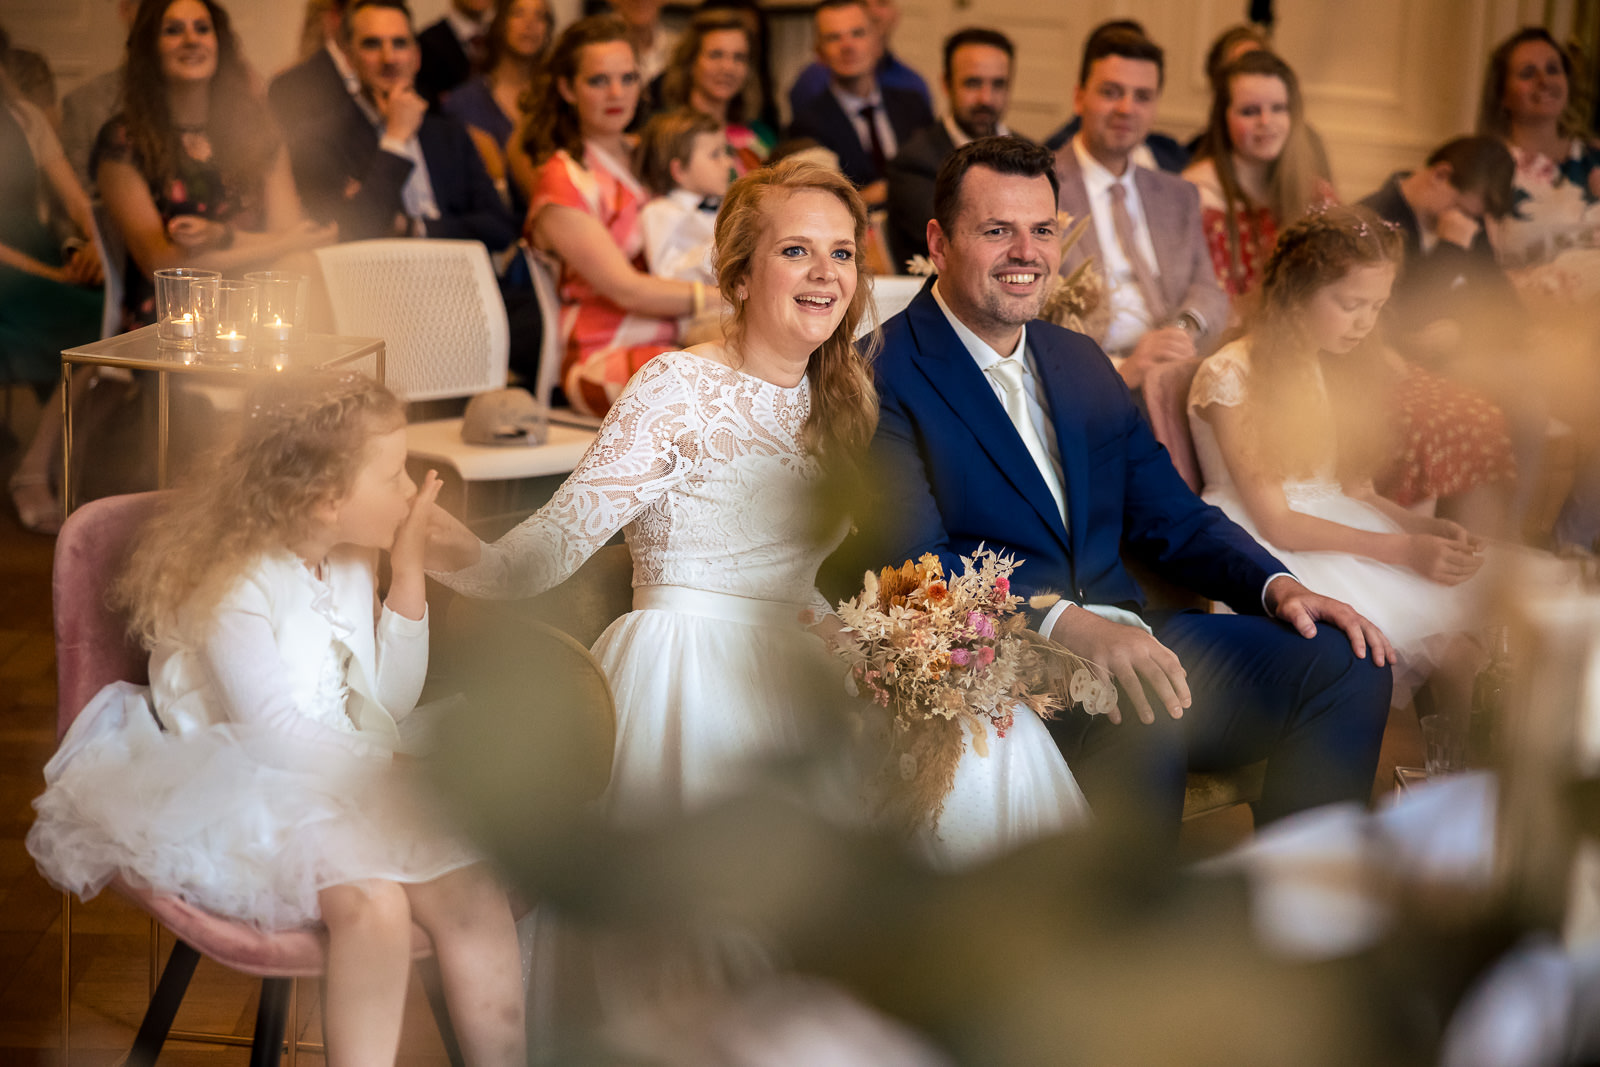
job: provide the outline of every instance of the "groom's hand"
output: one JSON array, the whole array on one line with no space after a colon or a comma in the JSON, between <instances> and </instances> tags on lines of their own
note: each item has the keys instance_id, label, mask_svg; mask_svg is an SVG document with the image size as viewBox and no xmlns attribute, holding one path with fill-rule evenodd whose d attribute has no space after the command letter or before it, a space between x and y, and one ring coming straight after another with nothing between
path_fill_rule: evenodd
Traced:
<instances>
[{"instance_id":1,"label":"groom's hand","mask_svg":"<svg viewBox=\"0 0 1600 1067\"><path fill-rule=\"evenodd\" d=\"M1153 723L1156 717L1144 692L1147 684L1172 718L1179 718L1192 701L1185 671L1176 655L1143 629L1110 621L1075 605L1069 607L1057 618L1049 637L1067 649L1109 670L1145 724ZM1114 709L1107 715L1113 723L1121 723L1120 711Z\"/></svg>"},{"instance_id":2,"label":"groom's hand","mask_svg":"<svg viewBox=\"0 0 1600 1067\"><path fill-rule=\"evenodd\" d=\"M1394 653L1391 645L1380 629L1346 603L1310 591L1295 579L1287 575L1281 575L1270 582L1266 590L1266 607L1273 617L1285 622L1306 638L1315 637L1317 621L1321 621L1337 627L1345 633L1357 657L1364 658L1370 653L1373 663L1381 667L1394 662Z\"/></svg>"}]
</instances>

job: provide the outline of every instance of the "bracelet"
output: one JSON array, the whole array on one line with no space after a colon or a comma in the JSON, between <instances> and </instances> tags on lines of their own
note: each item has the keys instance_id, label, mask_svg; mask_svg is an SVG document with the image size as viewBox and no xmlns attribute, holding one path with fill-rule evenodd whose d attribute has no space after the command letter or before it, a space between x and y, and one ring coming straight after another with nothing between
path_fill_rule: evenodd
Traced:
<instances>
[{"instance_id":1,"label":"bracelet","mask_svg":"<svg viewBox=\"0 0 1600 1067\"><path fill-rule=\"evenodd\" d=\"M706 301L706 285L702 282L695 280L691 282L692 304L692 318L698 318L704 313Z\"/></svg>"}]
</instances>

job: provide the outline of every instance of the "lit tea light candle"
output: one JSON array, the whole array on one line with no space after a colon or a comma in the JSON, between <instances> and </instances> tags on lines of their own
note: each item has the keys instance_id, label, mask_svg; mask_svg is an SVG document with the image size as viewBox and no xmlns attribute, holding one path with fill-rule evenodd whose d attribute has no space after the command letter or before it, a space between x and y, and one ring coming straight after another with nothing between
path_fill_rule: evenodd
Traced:
<instances>
[{"instance_id":1,"label":"lit tea light candle","mask_svg":"<svg viewBox=\"0 0 1600 1067\"><path fill-rule=\"evenodd\" d=\"M235 354L245 351L247 344L247 338L235 330L217 333L215 347L220 351Z\"/></svg>"},{"instance_id":2,"label":"lit tea light candle","mask_svg":"<svg viewBox=\"0 0 1600 1067\"><path fill-rule=\"evenodd\" d=\"M195 321L192 313L184 313L183 315L171 317L167 323L168 331L172 337L183 339L193 338L195 334Z\"/></svg>"},{"instance_id":3,"label":"lit tea light candle","mask_svg":"<svg viewBox=\"0 0 1600 1067\"><path fill-rule=\"evenodd\" d=\"M285 323L279 316L275 316L270 323L262 323L257 328L260 335L263 340L280 344L288 343L291 338L293 323Z\"/></svg>"}]
</instances>

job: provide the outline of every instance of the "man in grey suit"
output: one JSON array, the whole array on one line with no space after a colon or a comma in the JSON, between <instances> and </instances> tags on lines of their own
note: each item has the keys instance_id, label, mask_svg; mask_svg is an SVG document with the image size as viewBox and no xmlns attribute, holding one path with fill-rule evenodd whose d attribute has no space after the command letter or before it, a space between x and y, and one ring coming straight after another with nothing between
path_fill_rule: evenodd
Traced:
<instances>
[{"instance_id":1,"label":"man in grey suit","mask_svg":"<svg viewBox=\"0 0 1600 1067\"><path fill-rule=\"evenodd\" d=\"M1169 362L1194 359L1214 347L1229 318L1229 302L1217 281L1203 234L1197 189L1179 177L1135 165L1130 157L1149 132L1163 83L1163 51L1137 32L1121 30L1102 33L1086 52L1073 104L1083 123L1079 132L1056 152L1060 209L1079 219L1088 214L1094 222L1062 262L1062 273L1071 273L1086 257L1093 256L1105 285L1109 317L1095 333L1130 389L1139 390L1151 369Z\"/></svg>"},{"instance_id":2,"label":"man in grey suit","mask_svg":"<svg viewBox=\"0 0 1600 1067\"><path fill-rule=\"evenodd\" d=\"M943 161L970 140L1010 133L1004 122L1013 70L1014 46L1005 35L993 29L966 27L946 39L943 50L943 80L950 111L941 120L927 126L904 143L888 167L888 238L894 265L900 270L913 255L928 255L926 228L933 215L935 178Z\"/></svg>"}]
</instances>

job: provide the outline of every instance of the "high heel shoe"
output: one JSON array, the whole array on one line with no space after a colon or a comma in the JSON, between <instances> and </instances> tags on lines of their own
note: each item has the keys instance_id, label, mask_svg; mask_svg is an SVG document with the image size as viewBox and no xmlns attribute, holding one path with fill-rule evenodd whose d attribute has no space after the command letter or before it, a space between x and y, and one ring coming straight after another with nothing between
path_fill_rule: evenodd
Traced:
<instances>
[{"instance_id":1,"label":"high heel shoe","mask_svg":"<svg viewBox=\"0 0 1600 1067\"><path fill-rule=\"evenodd\" d=\"M9 482L10 495L21 526L31 532L46 535L53 535L59 532L63 521L61 505L50 492L49 479L45 476L27 476L13 475Z\"/></svg>"}]
</instances>

